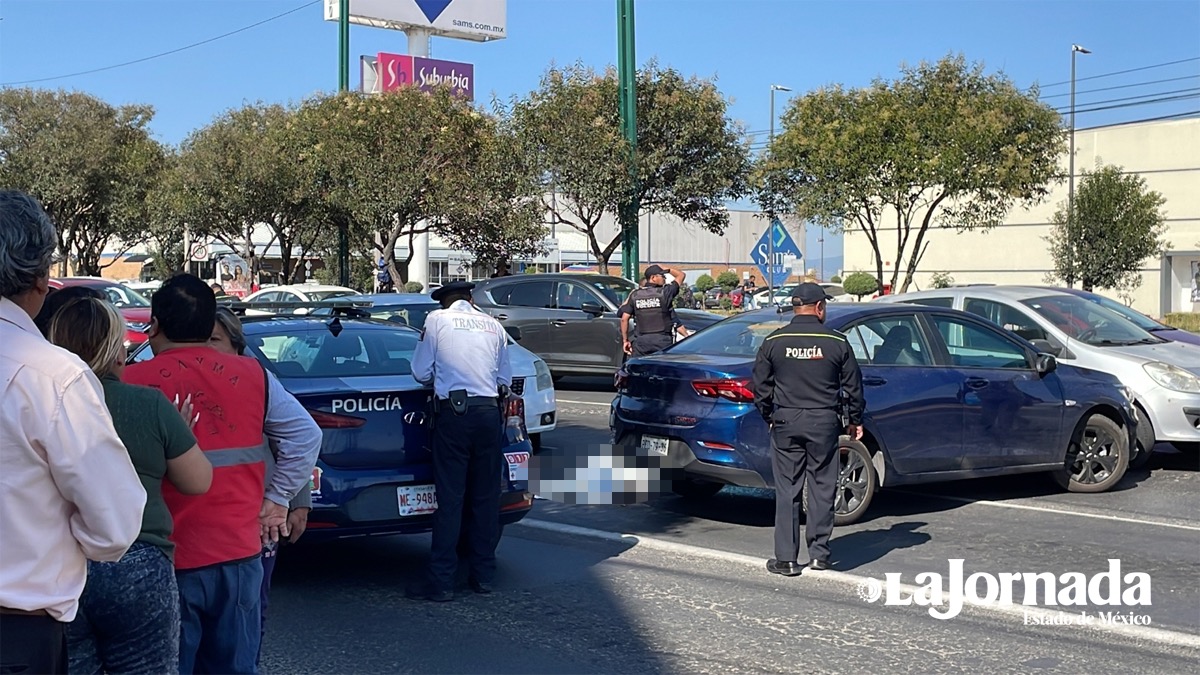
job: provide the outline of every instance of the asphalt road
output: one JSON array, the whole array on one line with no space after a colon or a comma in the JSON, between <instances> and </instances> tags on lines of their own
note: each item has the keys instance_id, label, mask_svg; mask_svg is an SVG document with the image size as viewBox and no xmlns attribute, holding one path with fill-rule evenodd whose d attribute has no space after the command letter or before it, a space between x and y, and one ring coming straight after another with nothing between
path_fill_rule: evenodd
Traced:
<instances>
[{"instance_id":1,"label":"asphalt road","mask_svg":"<svg viewBox=\"0 0 1200 675\"><path fill-rule=\"evenodd\" d=\"M276 575L263 664L268 673L347 672L541 673L774 672L1195 672L1200 652L1200 469L1193 458L1173 453L1166 447L1143 470L1131 471L1115 491L1099 495L1063 494L1049 478L1036 475L881 491L863 522L836 530L831 544L837 572L811 572L787 579L768 574L762 565L771 552L772 502L768 491L729 490L697 504L670 495L632 506L570 506L540 500L527 521L507 529L501 545L497 594L479 597L464 588L453 603L437 604L405 600L403 587L420 573L428 548L428 536L360 539L282 551ZM1081 573L1090 579L1118 559L1122 576L1139 571L1150 576L1150 605L1023 608L1021 584L1014 589L1016 607L966 605L954 618L935 619L924 606L885 606L885 575L899 573L898 597L908 597L922 572L949 575L950 559L963 559L964 573ZM547 453L602 447L607 440L607 402L613 397L604 380L566 381L559 388L560 427L543 439ZM1097 617L1104 611L1147 618L1148 625L1107 624ZM1083 611L1097 622L1087 626L1050 624Z\"/></svg>"}]
</instances>

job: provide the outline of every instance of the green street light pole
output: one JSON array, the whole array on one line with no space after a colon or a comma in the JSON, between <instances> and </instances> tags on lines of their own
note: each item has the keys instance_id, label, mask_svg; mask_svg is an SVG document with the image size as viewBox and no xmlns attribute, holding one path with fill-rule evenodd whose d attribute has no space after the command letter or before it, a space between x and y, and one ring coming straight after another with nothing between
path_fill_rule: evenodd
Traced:
<instances>
[{"instance_id":1,"label":"green street light pole","mask_svg":"<svg viewBox=\"0 0 1200 675\"><path fill-rule=\"evenodd\" d=\"M629 168L631 180L629 192L622 201L619 215L622 235L622 276L636 283L639 279L638 218L640 208L637 192L636 148L637 144L636 107L636 69L634 15L634 0L617 0L618 16L618 65L620 90L620 114L623 133L630 146Z\"/></svg>"},{"instance_id":2,"label":"green street light pole","mask_svg":"<svg viewBox=\"0 0 1200 675\"><path fill-rule=\"evenodd\" d=\"M349 19L350 9L350 0L339 0L339 91L343 93L349 91L350 85ZM348 288L350 281L347 223L342 223L339 228L338 245L339 284Z\"/></svg>"}]
</instances>

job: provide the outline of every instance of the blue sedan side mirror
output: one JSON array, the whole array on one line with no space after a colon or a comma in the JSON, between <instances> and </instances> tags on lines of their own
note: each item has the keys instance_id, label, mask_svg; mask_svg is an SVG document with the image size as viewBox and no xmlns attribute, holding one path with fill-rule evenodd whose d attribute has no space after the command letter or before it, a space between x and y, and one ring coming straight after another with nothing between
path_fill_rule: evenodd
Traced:
<instances>
[{"instance_id":1,"label":"blue sedan side mirror","mask_svg":"<svg viewBox=\"0 0 1200 675\"><path fill-rule=\"evenodd\" d=\"M1057 367L1057 360L1054 355L1047 353L1039 353L1035 358L1035 370L1042 375L1046 375L1055 371Z\"/></svg>"}]
</instances>

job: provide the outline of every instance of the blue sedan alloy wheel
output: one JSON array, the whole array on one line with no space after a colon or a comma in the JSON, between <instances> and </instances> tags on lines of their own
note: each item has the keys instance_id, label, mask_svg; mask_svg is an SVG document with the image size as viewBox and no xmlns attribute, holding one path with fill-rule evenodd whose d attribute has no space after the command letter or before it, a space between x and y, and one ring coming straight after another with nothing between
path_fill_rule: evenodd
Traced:
<instances>
[{"instance_id":1,"label":"blue sedan alloy wheel","mask_svg":"<svg viewBox=\"0 0 1200 675\"><path fill-rule=\"evenodd\" d=\"M839 442L839 470L834 504L835 526L843 526L857 522L869 508L877 487L877 476L868 448L862 443L843 436ZM806 482L803 492L802 507L806 512L808 499L808 487Z\"/></svg>"},{"instance_id":2,"label":"blue sedan alloy wheel","mask_svg":"<svg viewBox=\"0 0 1200 675\"><path fill-rule=\"evenodd\" d=\"M1119 482L1128 468L1130 451L1128 435L1117 423L1100 414L1093 414L1073 439L1067 453L1064 468L1053 473L1056 481L1069 492L1096 493L1107 491Z\"/></svg>"}]
</instances>

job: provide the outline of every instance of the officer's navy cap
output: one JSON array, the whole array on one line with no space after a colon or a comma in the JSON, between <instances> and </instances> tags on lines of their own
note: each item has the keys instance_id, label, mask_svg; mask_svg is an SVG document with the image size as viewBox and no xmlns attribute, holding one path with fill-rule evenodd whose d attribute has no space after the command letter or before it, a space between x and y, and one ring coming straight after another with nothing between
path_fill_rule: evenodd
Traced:
<instances>
[{"instance_id":1,"label":"officer's navy cap","mask_svg":"<svg viewBox=\"0 0 1200 675\"><path fill-rule=\"evenodd\" d=\"M661 275L665 274L665 270L661 267L655 264L656 265L650 265L645 271L644 275L646 279L648 279L656 275Z\"/></svg>"},{"instance_id":2,"label":"officer's navy cap","mask_svg":"<svg viewBox=\"0 0 1200 675\"><path fill-rule=\"evenodd\" d=\"M822 301L833 300L832 296L828 295L825 289L816 283L807 282L798 285L793 291L792 296L793 304L806 305L811 305L816 304Z\"/></svg>"},{"instance_id":3,"label":"officer's navy cap","mask_svg":"<svg viewBox=\"0 0 1200 675\"><path fill-rule=\"evenodd\" d=\"M431 293L431 297L434 301L439 302L448 295L458 293L469 293L475 288L475 284L467 281L455 281L444 285L435 290Z\"/></svg>"}]
</instances>

